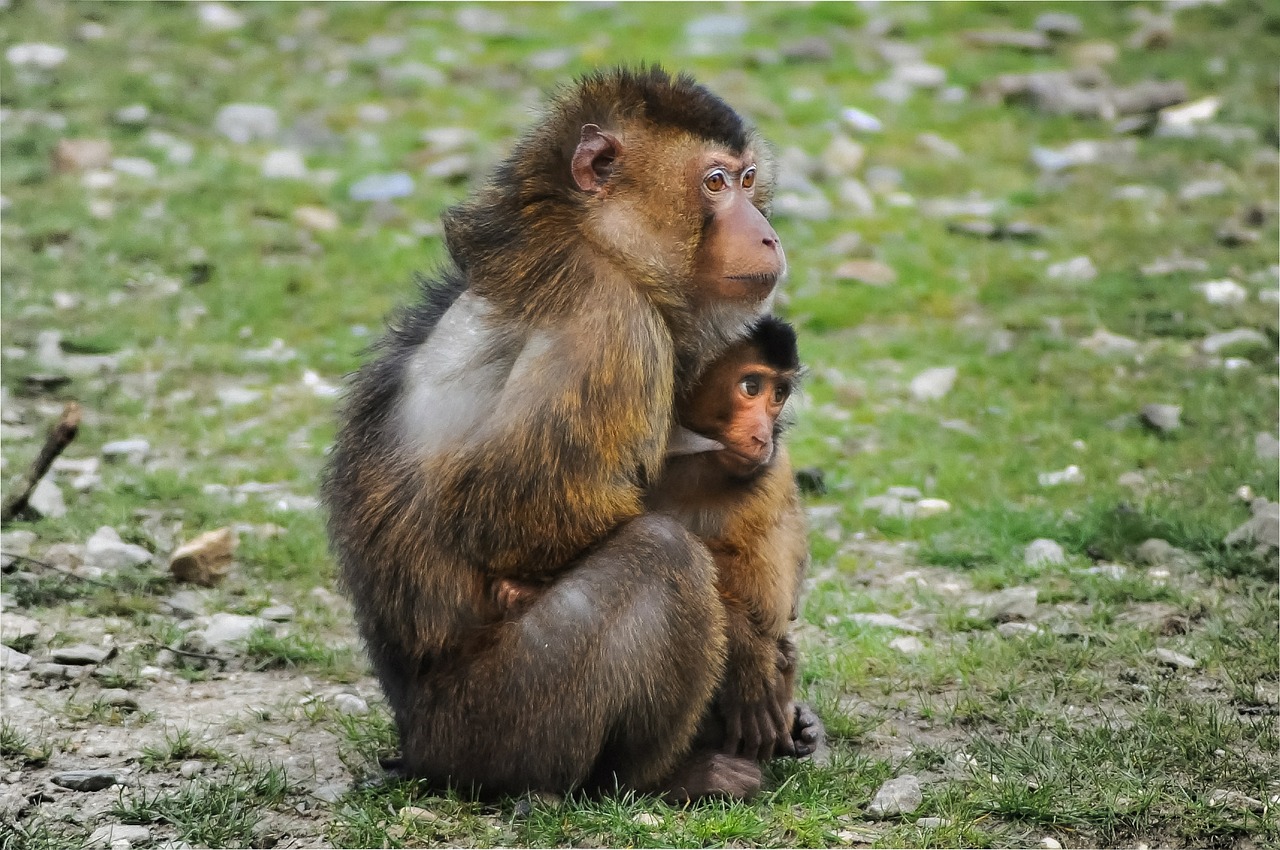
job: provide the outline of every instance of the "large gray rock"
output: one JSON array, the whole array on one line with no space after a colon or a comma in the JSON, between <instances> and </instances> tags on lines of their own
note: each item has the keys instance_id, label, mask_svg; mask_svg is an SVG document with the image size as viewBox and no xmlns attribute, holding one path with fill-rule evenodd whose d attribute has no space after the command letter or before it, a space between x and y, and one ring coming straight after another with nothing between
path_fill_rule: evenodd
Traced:
<instances>
[{"instance_id":1,"label":"large gray rock","mask_svg":"<svg viewBox=\"0 0 1280 850\"><path fill-rule=\"evenodd\" d=\"M880 818L911 813L917 809L924 800L918 778L912 775L905 775L888 781L883 784L865 810L869 816Z\"/></svg>"},{"instance_id":2,"label":"large gray rock","mask_svg":"<svg viewBox=\"0 0 1280 850\"><path fill-rule=\"evenodd\" d=\"M55 784L76 791L96 791L113 786L120 780L113 770L71 770L54 774L50 780Z\"/></svg>"},{"instance_id":3,"label":"large gray rock","mask_svg":"<svg viewBox=\"0 0 1280 850\"><path fill-rule=\"evenodd\" d=\"M1227 545L1252 544L1273 549L1280 548L1280 503L1273 503L1264 498L1258 498L1251 504L1252 518L1231 532L1224 541Z\"/></svg>"},{"instance_id":4,"label":"large gray rock","mask_svg":"<svg viewBox=\"0 0 1280 850\"><path fill-rule=\"evenodd\" d=\"M219 111L215 119L215 129L234 143L245 144L259 140L268 140L274 138L279 131L279 118L275 109L264 104L244 103L233 103L225 106Z\"/></svg>"},{"instance_id":5,"label":"large gray rock","mask_svg":"<svg viewBox=\"0 0 1280 850\"><path fill-rule=\"evenodd\" d=\"M108 526L102 526L85 543L85 560L87 564L106 570L113 570L145 564L151 560L151 553L142 546L125 543L116 530Z\"/></svg>"}]
</instances>

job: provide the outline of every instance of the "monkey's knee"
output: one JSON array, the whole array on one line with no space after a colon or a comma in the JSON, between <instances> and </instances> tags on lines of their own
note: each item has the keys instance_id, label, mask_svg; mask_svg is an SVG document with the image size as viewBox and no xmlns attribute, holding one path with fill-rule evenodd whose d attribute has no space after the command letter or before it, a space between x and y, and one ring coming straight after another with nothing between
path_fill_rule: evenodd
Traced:
<instances>
[{"instance_id":1,"label":"monkey's knee","mask_svg":"<svg viewBox=\"0 0 1280 850\"><path fill-rule=\"evenodd\" d=\"M674 519L663 514L649 513L634 519L619 532L616 542L625 552L627 558L646 575L665 580L674 574L699 590L714 587L716 574L715 565L705 545Z\"/></svg>"}]
</instances>

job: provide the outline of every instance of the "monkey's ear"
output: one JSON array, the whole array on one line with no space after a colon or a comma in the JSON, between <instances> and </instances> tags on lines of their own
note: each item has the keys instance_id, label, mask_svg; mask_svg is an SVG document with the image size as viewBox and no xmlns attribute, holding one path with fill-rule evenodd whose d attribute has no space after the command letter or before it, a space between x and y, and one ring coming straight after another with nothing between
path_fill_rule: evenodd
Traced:
<instances>
[{"instance_id":1,"label":"monkey's ear","mask_svg":"<svg viewBox=\"0 0 1280 850\"><path fill-rule=\"evenodd\" d=\"M584 191L595 192L607 181L612 173L614 160L622 154L622 145L616 137L602 130L596 124L587 124L582 127L580 140L572 158L571 169L576 186Z\"/></svg>"}]
</instances>

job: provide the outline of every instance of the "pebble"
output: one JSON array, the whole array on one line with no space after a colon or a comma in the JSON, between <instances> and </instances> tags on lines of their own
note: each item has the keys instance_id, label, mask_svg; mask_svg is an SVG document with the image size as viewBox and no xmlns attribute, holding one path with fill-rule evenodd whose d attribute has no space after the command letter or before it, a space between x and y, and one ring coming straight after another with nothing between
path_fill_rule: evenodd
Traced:
<instances>
[{"instance_id":1,"label":"pebble","mask_svg":"<svg viewBox=\"0 0 1280 850\"><path fill-rule=\"evenodd\" d=\"M51 682L84 678L91 668L83 665L68 665L49 662L38 662L31 667L31 673L35 678Z\"/></svg>"},{"instance_id":2,"label":"pebble","mask_svg":"<svg viewBox=\"0 0 1280 850\"><path fill-rule=\"evenodd\" d=\"M1181 406L1169 404L1157 404L1153 403L1142 406L1139 416L1142 422L1149 427L1158 432L1167 434L1176 431L1181 425L1180 418L1182 410Z\"/></svg>"},{"instance_id":3,"label":"pebble","mask_svg":"<svg viewBox=\"0 0 1280 850\"><path fill-rule=\"evenodd\" d=\"M1098 272L1091 259L1084 255L1051 265L1046 270L1046 277L1052 280L1058 280L1071 283L1080 283L1092 281L1096 279Z\"/></svg>"},{"instance_id":4,"label":"pebble","mask_svg":"<svg viewBox=\"0 0 1280 850\"><path fill-rule=\"evenodd\" d=\"M455 15L455 22L463 30L474 35L493 36L500 36L510 34L512 29L508 19L488 5L465 5L460 7Z\"/></svg>"},{"instance_id":5,"label":"pebble","mask_svg":"<svg viewBox=\"0 0 1280 850\"><path fill-rule=\"evenodd\" d=\"M259 140L268 140L276 136L279 130L279 118L275 109L264 104L248 103L232 103L221 108L215 119L215 129L234 143L245 144Z\"/></svg>"},{"instance_id":6,"label":"pebble","mask_svg":"<svg viewBox=\"0 0 1280 850\"><path fill-rule=\"evenodd\" d=\"M1185 669L1194 669L1199 666L1197 661L1186 655L1164 648L1158 648L1151 651L1149 655L1159 662L1171 667Z\"/></svg>"},{"instance_id":7,"label":"pebble","mask_svg":"<svg viewBox=\"0 0 1280 850\"><path fill-rule=\"evenodd\" d=\"M294 149L282 148L270 151L264 158L261 165L261 173L264 178L271 179L293 179L298 180L305 179L308 175L307 167L302 153Z\"/></svg>"},{"instance_id":8,"label":"pebble","mask_svg":"<svg viewBox=\"0 0 1280 850\"><path fill-rule=\"evenodd\" d=\"M369 175L352 184L349 189L350 200L370 202L384 201L410 196L414 190L414 180L409 174L402 172Z\"/></svg>"},{"instance_id":9,"label":"pebble","mask_svg":"<svg viewBox=\"0 0 1280 850\"><path fill-rule=\"evenodd\" d=\"M822 153L821 160L823 171L829 176L851 176L857 172L865 160L865 148L858 142L841 133L834 136Z\"/></svg>"},{"instance_id":10,"label":"pebble","mask_svg":"<svg viewBox=\"0 0 1280 850\"><path fill-rule=\"evenodd\" d=\"M235 30L243 27L245 22L243 16L231 7L218 2L205 2L199 4L197 8L198 17L202 26L212 31L223 32Z\"/></svg>"},{"instance_id":11,"label":"pebble","mask_svg":"<svg viewBox=\"0 0 1280 850\"><path fill-rule=\"evenodd\" d=\"M113 119L116 123L127 126L142 126L149 120L151 113L150 109L147 105L139 103L130 105L117 110L113 114Z\"/></svg>"},{"instance_id":12,"label":"pebble","mask_svg":"<svg viewBox=\"0 0 1280 850\"><path fill-rule=\"evenodd\" d=\"M325 232L331 232L338 229L340 225L340 219L336 213L324 207L310 206L302 206L295 209L293 213L293 218L296 223L312 231Z\"/></svg>"},{"instance_id":13,"label":"pebble","mask_svg":"<svg viewBox=\"0 0 1280 850\"><path fill-rule=\"evenodd\" d=\"M1034 617L1037 607L1038 591L1035 587L1024 586L1007 588L990 595L983 599L980 608L980 613L989 619L997 621L1026 620Z\"/></svg>"},{"instance_id":14,"label":"pebble","mask_svg":"<svg viewBox=\"0 0 1280 850\"><path fill-rule=\"evenodd\" d=\"M0 620L0 634L4 644L11 644L35 637L40 632L41 626L40 621L29 616L15 613L6 613Z\"/></svg>"},{"instance_id":15,"label":"pebble","mask_svg":"<svg viewBox=\"0 0 1280 850\"><path fill-rule=\"evenodd\" d=\"M864 626L893 629L913 633L922 632L921 628L895 616L883 613L852 613L847 616L848 621Z\"/></svg>"},{"instance_id":16,"label":"pebble","mask_svg":"<svg viewBox=\"0 0 1280 850\"><path fill-rule=\"evenodd\" d=\"M1032 623L1020 622L1004 622L997 625L996 630L1002 637L1009 638L1035 635L1041 633L1040 627Z\"/></svg>"},{"instance_id":17,"label":"pebble","mask_svg":"<svg viewBox=\"0 0 1280 850\"><path fill-rule=\"evenodd\" d=\"M950 392L958 376L958 368L953 366L930 368L918 374L911 380L909 389L911 394L916 400L923 401L940 399Z\"/></svg>"},{"instance_id":18,"label":"pebble","mask_svg":"<svg viewBox=\"0 0 1280 850\"><path fill-rule=\"evenodd\" d=\"M1069 465L1062 470L1038 473L1038 482L1041 487L1048 487L1069 484L1081 483L1085 480L1083 474L1077 465Z\"/></svg>"},{"instance_id":19,"label":"pebble","mask_svg":"<svg viewBox=\"0 0 1280 850\"><path fill-rule=\"evenodd\" d=\"M1035 30L1053 38L1067 38L1083 35L1084 27L1079 17L1073 14L1061 12L1046 12L1038 16L1032 26Z\"/></svg>"},{"instance_id":20,"label":"pebble","mask_svg":"<svg viewBox=\"0 0 1280 850\"><path fill-rule=\"evenodd\" d=\"M1062 850L1062 844L1052 837L1043 837L1038 846L1044 850Z\"/></svg>"},{"instance_id":21,"label":"pebble","mask_svg":"<svg viewBox=\"0 0 1280 850\"><path fill-rule=\"evenodd\" d=\"M114 654L114 649L103 649L99 647L81 644L51 649L51 658L55 663L70 665L94 665L102 663Z\"/></svg>"},{"instance_id":22,"label":"pebble","mask_svg":"<svg viewBox=\"0 0 1280 850\"><path fill-rule=\"evenodd\" d=\"M1099 355L1132 354L1140 349L1140 343L1133 339L1112 333L1100 327L1089 337L1080 340L1079 346Z\"/></svg>"},{"instance_id":23,"label":"pebble","mask_svg":"<svg viewBox=\"0 0 1280 850\"><path fill-rule=\"evenodd\" d=\"M867 815L879 818L912 813L923 803L923 797L918 778L912 775L905 775L888 781L882 785L866 808Z\"/></svg>"},{"instance_id":24,"label":"pebble","mask_svg":"<svg viewBox=\"0 0 1280 850\"><path fill-rule=\"evenodd\" d=\"M264 619L279 622L285 622L291 620L295 615L295 611L290 605L279 604L266 607L259 612L259 616Z\"/></svg>"},{"instance_id":25,"label":"pebble","mask_svg":"<svg viewBox=\"0 0 1280 850\"><path fill-rule=\"evenodd\" d=\"M916 136L916 144L927 152L941 159L948 160L960 160L964 158L964 151L953 142L935 133L926 132ZM975 214L982 215L991 215L995 210L984 206L982 211Z\"/></svg>"},{"instance_id":26,"label":"pebble","mask_svg":"<svg viewBox=\"0 0 1280 850\"><path fill-rule=\"evenodd\" d=\"M18 651L6 645L0 645L0 670L15 672L27 669L30 665L32 661L32 657L24 653Z\"/></svg>"},{"instance_id":27,"label":"pebble","mask_svg":"<svg viewBox=\"0 0 1280 850\"><path fill-rule=\"evenodd\" d=\"M908 655L914 655L923 651L925 647L921 640L913 636L908 635L895 638L888 644L890 648Z\"/></svg>"},{"instance_id":28,"label":"pebble","mask_svg":"<svg viewBox=\"0 0 1280 850\"><path fill-rule=\"evenodd\" d=\"M367 714L369 710L367 702L357 695L346 693L339 693L332 698L332 704L339 713L352 716L361 716Z\"/></svg>"},{"instance_id":29,"label":"pebble","mask_svg":"<svg viewBox=\"0 0 1280 850\"><path fill-rule=\"evenodd\" d=\"M1280 503L1269 502L1265 497L1259 497L1252 502L1250 507L1253 515L1249 520L1226 536L1224 541L1228 546L1244 543L1249 543L1270 548L1280 548Z\"/></svg>"},{"instance_id":30,"label":"pebble","mask_svg":"<svg viewBox=\"0 0 1280 850\"><path fill-rule=\"evenodd\" d=\"M191 779L199 775L205 771L206 767L202 761L196 760L184 760L179 767L179 774L182 778Z\"/></svg>"},{"instance_id":31,"label":"pebble","mask_svg":"<svg viewBox=\"0 0 1280 850\"><path fill-rule=\"evenodd\" d=\"M345 784L340 782L332 782L317 786L311 792L311 796L326 803L332 804L337 802L345 795L347 788Z\"/></svg>"},{"instance_id":32,"label":"pebble","mask_svg":"<svg viewBox=\"0 0 1280 850\"><path fill-rule=\"evenodd\" d=\"M129 439L109 442L103 445L100 451L104 459L113 460L126 457L132 462L137 463L141 461L151 449L148 440L137 438Z\"/></svg>"},{"instance_id":33,"label":"pebble","mask_svg":"<svg viewBox=\"0 0 1280 850\"><path fill-rule=\"evenodd\" d=\"M101 847L109 847L115 850L131 848L138 845L149 844L151 840L151 830L143 825L110 824L95 829L86 841L85 846L90 848Z\"/></svg>"},{"instance_id":34,"label":"pebble","mask_svg":"<svg viewBox=\"0 0 1280 850\"><path fill-rule=\"evenodd\" d=\"M1218 789L1212 792L1208 798L1208 805L1216 807L1224 807L1237 810L1247 810L1260 813L1266 810L1266 806L1262 801L1248 796L1238 791Z\"/></svg>"},{"instance_id":35,"label":"pebble","mask_svg":"<svg viewBox=\"0 0 1280 850\"><path fill-rule=\"evenodd\" d=\"M1192 288L1202 294L1207 302L1214 305L1238 305L1243 303L1247 300L1248 292L1245 288L1233 280L1229 279L1210 281L1194 285Z\"/></svg>"},{"instance_id":36,"label":"pebble","mask_svg":"<svg viewBox=\"0 0 1280 850\"><path fill-rule=\"evenodd\" d=\"M847 107L841 112L841 117L845 124L855 131L866 133L877 133L883 131L883 123L876 116L855 107Z\"/></svg>"},{"instance_id":37,"label":"pebble","mask_svg":"<svg viewBox=\"0 0 1280 850\"><path fill-rule=\"evenodd\" d=\"M175 593L164 600L162 604L167 607L170 614L178 619L193 619L204 614L204 599L198 592L191 590L183 590Z\"/></svg>"},{"instance_id":38,"label":"pebble","mask_svg":"<svg viewBox=\"0 0 1280 850\"><path fill-rule=\"evenodd\" d=\"M1204 338L1201 343L1201 350L1209 354L1218 354L1228 349L1239 348L1251 348L1266 347L1270 345L1266 337L1256 330L1249 328L1238 328L1232 330L1213 334Z\"/></svg>"},{"instance_id":39,"label":"pebble","mask_svg":"<svg viewBox=\"0 0 1280 850\"><path fill-rule=\"evenodd\" d=\"M256 617L220 612L210 616L208 625L201 629L190 633L189 637L201 642L206 646L213 649L223 647L233 642L245 639L255 630L269 628L274 625L269 621Z\"/></svg>"},{"instance_id":40,"label":"pebble","mask_svg":"<svg viewBox=\"0 0 1280 850\"><path fill-rule=\"evenodd\" d=\"M15 67L29 67L44 70L51 70L63 64L68 55L67 49L61 46L44 43L20 43L7 48L5 56L8 62Z\"/></svg>"},{"instance_id":41,"label":"pebble","mask_svg":"<svg viewBox=\"0 0 1280 850\"><path fill-rule=\"evenodd\" d=\"M1183 136L1196 125L1211 121L1217 114L1221 106L1221 98L1210 96L1193 101L1165 107L1159 111L1156 132L1161 135Z\"/></svg>"},{"instance_id":42,"label":"pebble","mask_svg":"<svg viewBox=\"0 0 1280 850\"><path fill-rule=\"evenodd\" d=\"M1060 565L1066 563L1066 555L1062 546L1054 540L1045 538L1037 538L1025 547L1023 557L1025 565L1035 567Z\"/></svg>"},{"instance_id":43,"label":"pebble","mask_svg":"<svg viewBox=\"0 0 1280 850\"><path fill-rule=\"evenodd\" d=\"M414 821L430 823L435 822L440 820L440 815L428 809L415 806L405 806L399 810L398 815L401 820L408 821Z\"/></svg>"},{"instance_id":44,"label":"pebble","mask_svg":"<svg viewBox=\"0 0 1280 850\"><path fill-rule=\"evenodd\" d=\"M1260 432L1255 437L1254 445L1255 451L1255 456L1260 460L1268 461L1280 458L1280 442L1275 435L1265 432Z\"/></svg>"},{"instance_id":45,"label":"pebble","mask_svg":"<svg viewBox=\"0 0 1280 850\"><path fill-rule=\"evenodd\" d=\"M138 709L138 704L134 695L127 690L122 688L104 689L97 697L97 702L104 705L126 709Z\"/></svg>"},{"instance_id":46,"label":"pebble","mask_svg":"<svg viewBox=\"0 0 1280 850\"><path fill-rule=\"evenodd\" d=\"M640 812L632 818L633 822L639 825L652 828L658 828L663 826L664 820L651 812Z\"/></svg>"},{"instance_id":47,"label":"pebble","mask_svg":"<svg viewBox=\"0 0 1280 850\"><path fill-rule=\"evenodd\" d=\"M117 531L109 526L102 526L85 543L85 560L87 564L106 570L117 570L123 568L137 566L150 562L152 555L147 549L141 546L124 542Z\"/></svg>"},{"instance_id":48,"label":"pebble","mask_svg":"<svg viewBox=\"0 0 1280 850\"><path fill-rule=\"evenodd\" d=\"M104 139L82 139L63 138L58 141L52 154L52 160L55 170L61 173L73 173L84 172L108 167L111 163L112 151L111 143Z\"/></svg>"},{"instance_id":49,"label":"pebble","mask_svg":"<svg viewBox=\"0 0 1280 850\"><path fill-rule=\"evenodd\" d=\"M67 514L67 507L60 488L47 476L40 480L28 499L28 507L42 517L57 519L63 517Z\"/></svg>"},{"instance_id":50,"label":"pebble","mask_svg":"<svg viewBox=\"0 0 1280 850\"><path fill-rule=\"evenodd\" d=\"M951 504L945 500L936 498L925 498L916 502L915 507L915 516L922 518L926 518L951 511Z\"/></svg>"},{"instance_id":51,"label":"pebble","mask_svg":"<svg viewBox=\"0 0 1280 850\"><path fill-rule=\"evenodd\" d=\"M71 790L92 792L113 786L118 783L118 777L115 771L109 770L72 770L54 774L50 779L53 783Z\"/></svg>"}]
</instances>

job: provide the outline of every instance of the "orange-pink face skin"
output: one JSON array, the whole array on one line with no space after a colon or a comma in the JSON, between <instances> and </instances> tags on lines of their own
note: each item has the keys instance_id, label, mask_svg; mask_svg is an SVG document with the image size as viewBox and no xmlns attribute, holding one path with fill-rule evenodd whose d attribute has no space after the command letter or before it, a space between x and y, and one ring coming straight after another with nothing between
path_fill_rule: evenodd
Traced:
<instances>
[{"instance_id":1,"label":"orange-pink face skin","mask_svg":"<svg viewBox=\"0 0 1280 850\"><path fill-rule=\"evenodd\" d=\"M790 395L795 373L765 364L753 344L742 344L739 350L732 350L716 362L703 377L683 412L683 425L691 430L720 442L725 448L710 455L727 472L736 477L747 478L766 467L774 457L776 424Z\"/></svg>"}]
</instances>

